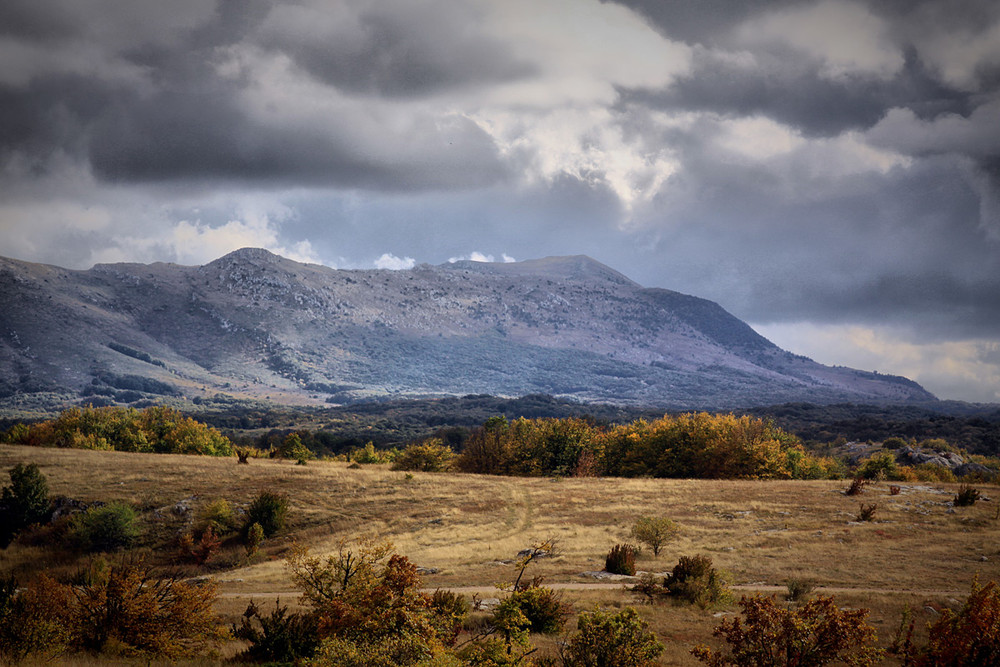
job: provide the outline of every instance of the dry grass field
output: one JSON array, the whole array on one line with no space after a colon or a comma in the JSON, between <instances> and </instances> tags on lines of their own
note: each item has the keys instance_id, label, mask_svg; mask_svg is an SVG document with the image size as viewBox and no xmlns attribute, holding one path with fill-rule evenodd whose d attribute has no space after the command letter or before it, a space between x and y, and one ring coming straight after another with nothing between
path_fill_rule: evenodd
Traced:
<instances>
[{"instance_id":1,"label":"dry grass field","mask_svg":"<svg viewBox=\"0 0 1000 667\"><path fill-rule=\"evenodd\" d=\"M301 467L287 461L253 460L250 465L237 465L234 459L0 446L0 466L5 471L18 462L39 464L52 493L86 501L124 499L142 510L146 544L164 563L171 559L173 541L202 506L222 497L239 506L264 489L288 494L292 507L289 530L266 543L263 553L248 564L235 546L219 556L226 569L205 569L221 583L220 613L233 620L251 598L294 600L283 556L296 542L316 553L332 552L340 542L371 534L388 540L419 566L438 571L423 577L426 587L486 587L512 579L516 552L544 539L556 540L559 554L533 563L529 574L545 576L547 583L572 584L562 595L578 610L638 603L634 595L617 586L600 588L583 572L601 570L609 547L628 538L630 526L641 515L669 516L681 530L655 560L646 551L637 564L642 571L667 572L681 555L708 554L741 587L783 593L788 579L811 579L842 606L870 608L883 646L889 642L906 605L915 610L918 628L935 617L932 608L959 604L977 573L983 582L1000 578L1000 547L997 536L1000 490L981 486L985 498L970 508L949 506L958 485L900 483L901 493L892 496L886 483L869 487L863 496L845 497L846 481L729 481L565 478L518 478L395 472L379 465L350 470L345 463L316 461ZM694 644L709 641L719 614L736 609L735 605L713 610L667 604L639 609L668 648L662 664L698 664L687 653ZM31 543L14 545L0 553L0 571L25 571L43 566L69 570L80 565L71 557ZM878 504L874 522L855 522L861 502ZM193 509L180 515L172 509L183 500ZM554 639L542 638L538 644L551 647Z\"/></svg>"}]
</instances>

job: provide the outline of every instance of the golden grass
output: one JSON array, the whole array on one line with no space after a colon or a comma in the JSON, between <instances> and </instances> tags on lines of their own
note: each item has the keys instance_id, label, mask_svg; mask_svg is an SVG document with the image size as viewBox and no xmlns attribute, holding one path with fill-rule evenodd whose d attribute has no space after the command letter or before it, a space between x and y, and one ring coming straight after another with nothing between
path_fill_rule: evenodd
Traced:
<instances>
[{"instance_id":1,"label":"golden grass","mask_svg":"<svg viewBox=\"0 0 1000 667\"><path fill-rule=\"evenodd\" d=\"M195 509L223 497L239 507L264 488L288 494L292 507L288 533L269 541L259 562L214 574L221 584L220 613L233 620L245 606L247 596L256 594L291 602L292 587L281 555L296 541L318 553L333 552L339 543L369 533L387 539L419 566L440 570L423 578L428 587L484 586L512 579L516 552L544 539L556 539L560 555L533 563L529 575L544 575L548 582L593 582L580 573L602 569L605 555L613 543L627 541L632 522L644 514L675 519L681 532L654 561L646 552L637 562L641 570L668 571L680 555L709 554L716 565L731 572L736 583L783 586L791 578L807 578L832 591L843 605L869 607L884 644L897 626L904 604L917 609L918 626L933 616L923 608L963 599L975 574L983 581L1000 578L1000 546L996 543L998 489L980 487L988 499L966 508L947 507L958 485L901 483L902 493L890 497L888 485L874 485L863 496L845 497L847 482L509 478L468 475L393 472L379 465L350 470L344 463L315 461L301 467L285 461L253 460L250 465L237 465L234 459L32 448L0 445L0 465L4 471L20 461L38 463L53 493L87 501L121 499L143 508L148 545L169 561L172 538L189 520L170 511L177 502L187 498ZM670 643L662 664L695 664L686 651L697 642L710 640L716 612L668 605L641 609L659 635ZM0 570L34 569L54 556L44 547L15 544L0 554ZM620 606L634 602L634 595L620 590L565 591L578 611L600 604ZM854 523L861 502L879 504L874 523Z\"/></svg>"}]
</instances>

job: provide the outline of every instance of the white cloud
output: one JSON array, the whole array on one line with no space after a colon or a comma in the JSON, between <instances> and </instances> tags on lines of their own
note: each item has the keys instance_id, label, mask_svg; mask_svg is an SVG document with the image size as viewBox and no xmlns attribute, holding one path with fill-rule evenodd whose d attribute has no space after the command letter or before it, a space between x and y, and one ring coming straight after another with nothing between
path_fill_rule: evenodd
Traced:
<instances>
[{"instance_id":1,"label":"white cloud","mask_svg":"<svg viewBox=\"0 0 1000 667\"><path fill-rule=\"evenodd\" d=\"M374 265L375 269L400 270L412 269L416 263L415 259L408 257L401 258L389 253L385 253L375 260Z\"/></svg>"},{"instance_id":2,"label":"white cloud","mask_svg":"<svg viewBox=\"0 0 1000 667\"><path fill-rule=\"evenodd\" d=\"M904 376L917 382L936 395L944 397L975 402L1000 402L1000 343L982 339L919 343L904 330L887 326L873 327L845 324L821 324L800 322L762 325L753 325L754 329L779 346L797 354L802 354L827 365L838 365Z\"/></svg>"},{"instance_id":3,"label":"white cloud","mask_svg":"<svg viewBox=\"0 0 1000 667\"><path fill-rule=\"evenodd\" d=\"M738 28L736 37L742 44L755 45L774 43L783 44L823 60L823 75L834 80L854 73L886 78L891 77L902 68L904 61L902 53L888 38L888 25L860 4L835 0L824 0L810 6L797 6L790 9L776 11L751 20Z\"/></svg>"},{"instance_id":4,"label":"white cloud","mask_svg":"<svg viewBox=\"0 0 1000 667\"><path fill-rule=\"evenodd\" d=\"M469 255L463 256L453 256L448 259L448 263L454 263L460 261L468 261L490 263L496 262L495 256L491 254L485 254L474 250ZM517 261L506 253L502 253L500 261L504 263L511 263Z\"/></svg>"}]
</instances>

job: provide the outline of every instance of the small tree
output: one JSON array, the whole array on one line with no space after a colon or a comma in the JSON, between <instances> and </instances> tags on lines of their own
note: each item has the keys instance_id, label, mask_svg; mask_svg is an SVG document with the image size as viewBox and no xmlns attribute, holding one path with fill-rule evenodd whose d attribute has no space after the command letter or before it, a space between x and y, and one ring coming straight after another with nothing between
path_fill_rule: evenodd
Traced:
<instances>
[{"instance_id":1,"label":"small tree","mask_svg":"<svg viewBox=\"0 0 1000 667\"><path fill-rule=\"evenodd\" d=\"M50 505L47 482L35 463L26 464L18 463L9 472L12 485L4 487L0 496L0 547L6 547L20 530L47 518Z\"/></svg>"},{"instance_id":2,"label":"small tree","mask_svg":"<svg viewBox=\"0 0 1000 667\"><path fill-rule=\"evenodd\" d=\"M819 667L836 661L859 667L874 665L883 657L884 651L872 645L877 638L875 630L866 623L868 609L842 611L834 603L832 598L819 596L798 608L788 609L780 607L773 598L756 595L739 600L744 619L723 620L713 633L717 637L723 637L729 645L729 654L717 652L702 644L691 651L699 660L713 667L755 667L761 665L792 667Z\"/></svg>"},{"instance_id":3,"label":"small tree","mask_svg":"<svg viewBox=\"0 0 1000 667\"><path fill-rule=\"evenodd\" d=\"M653 664L665 648L648 629L648 625L631 606L616 613L599 610L581 614L578 619L578 631L571 636L562 653L564 667L646 667Z\"/></svg>"},{"instance_id":4,"label":"small tree","mask_svg":"<svg viewBox=\"0 0 1000 667\"><path fill-rule=\"evenodd\" d=\"M699 555L692 557L681 557L664 583L664 587L668 590L671 597L707 608L729 600L731 595L728 586L728 574L713 567L711 557Z\"/></svg>"},{"instance_id":5,"label":"small tree","mask_svg":"<svg viewBox=\"0 0 1000 667\"><path fill-rule=\"evenodd\" d=\"M648 546L652 549L654 557L658 556L662 547L676 535L678 531L676 524L671 519L660 517L642 517L632 527L631 534L634 539Z\"/></svg>"}]
</instances>

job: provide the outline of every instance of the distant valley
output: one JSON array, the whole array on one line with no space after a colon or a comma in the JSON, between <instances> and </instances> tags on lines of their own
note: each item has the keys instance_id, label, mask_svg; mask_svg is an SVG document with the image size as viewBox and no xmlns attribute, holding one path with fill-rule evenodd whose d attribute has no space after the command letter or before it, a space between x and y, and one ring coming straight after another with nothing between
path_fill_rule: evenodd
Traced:
<instances>
[{"instance_id":1,"label":"distant valley","mask_svg":"<svg viewBox=\"0 0 1000 667\"><path fill-rule=\"evenodd\" d=\"M189 401L221 396L291 405L330 405L376 399L481 394L516 396L541 393L580 401L676 409L728 409L787 402L903 404L935 402L933 395L904 378L820 364L780 349L713 302L667 290L642 287L616 271L585 256L556 257L505 264L462 262L402 270L339 270L291 261L260 249L247 248L200 267L165 264L110 264L79 271L0 258L0 406L6 413L20 406L50 403L139 404L162 400Z\"/></svg>"}]
</instances>

